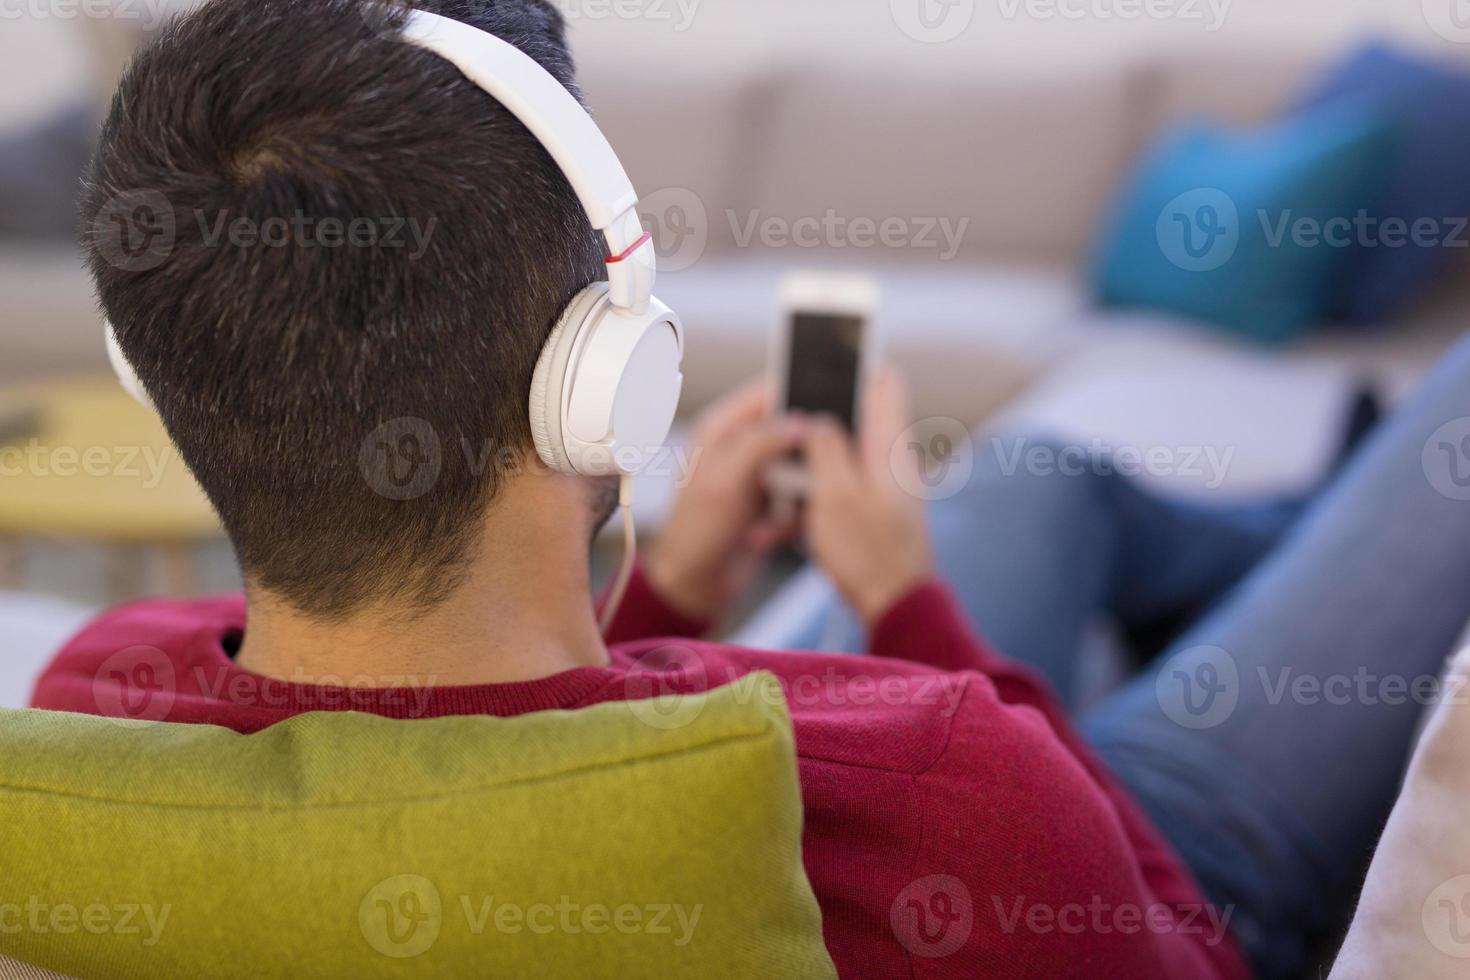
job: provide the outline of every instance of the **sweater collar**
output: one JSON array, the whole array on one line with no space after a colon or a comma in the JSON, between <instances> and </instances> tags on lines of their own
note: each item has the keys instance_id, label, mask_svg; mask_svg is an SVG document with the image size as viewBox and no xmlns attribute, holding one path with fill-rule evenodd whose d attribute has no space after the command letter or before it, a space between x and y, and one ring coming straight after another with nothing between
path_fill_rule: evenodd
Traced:
<instances>
[{"instance_id":1,"label":"sweater collar","mask_svg":"<svg viewBox=\"0 0 1470 980\"><path fill-rule=\"evenodd\" d=\"M237 665L229 652L245 629L243 602L231 615L202 624L193 637L191 663L184 669L195 671L195 677L181 680L216 701L238 705L277 709L286 714L327 710L353 710L397 718L474 714L505 716L582 706L596 692L617 680L618 672L609 667L578 667L537 679L505 683L458 685L415 684L410 677L399 685L360 686L355 678L279 678L256 674Z\"/></svg>"}]
</instances>

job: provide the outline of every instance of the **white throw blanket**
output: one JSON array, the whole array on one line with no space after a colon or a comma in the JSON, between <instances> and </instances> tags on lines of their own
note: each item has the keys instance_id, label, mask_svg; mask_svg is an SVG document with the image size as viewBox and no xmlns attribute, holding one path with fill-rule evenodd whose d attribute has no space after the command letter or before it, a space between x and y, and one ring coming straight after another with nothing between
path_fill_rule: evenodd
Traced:
<instances>
[{"instance_id":1,"label":"white throw blanket","mask_svg":"<svg viewBox=\"0 0 1470 980\"><path fill-rule=\"evenodd\" d=\"M0 708L17 708L27 706L36 678L63 644L95 614L94 610L61 600L38 595L0 592Z\"/></svg>"},{"instance_id":2,"label":"white throw blanket","mask_svg":"<svg viewBox=\"0 0 1470 980\"><path fill-rule=\"evenodd\" d=\"M1413 758L1402 790L1370 866L1356 915L1328 980L1378 980L1391 977L1435 980L1470 977L1470 648L1452 659L1440 703L1434 708Z\"/></svg>"}]
</instances>

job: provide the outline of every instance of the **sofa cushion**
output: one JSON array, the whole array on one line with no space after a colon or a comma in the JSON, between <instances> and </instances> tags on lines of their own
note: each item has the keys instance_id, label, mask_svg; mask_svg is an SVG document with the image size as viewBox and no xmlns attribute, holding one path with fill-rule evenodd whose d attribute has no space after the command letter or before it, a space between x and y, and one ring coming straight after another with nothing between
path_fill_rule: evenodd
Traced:
<instances>
[{"instance_id":1,"label":"sofa cushion","mask_svg":"<svg viewBox=\"0 0 1470 980\"><path fill-rule=\"evenodd\" d=\"M822 942L819 912L800 861L801 807L790 720L774 677L757 674L674 706L639 700L505 718L473 716L401 721L354 713L307 713L250 736L212 727L121 721L31 710L0 713L0 824L5 830L0 954L78 977L269 976L829 977L834 973Z\"/></svg>"},{"instance_id":2,"label":"sofa cushion","mask_svg":"<svg viewBox=\"0 0 1470 980\"><path fill-rule=\"evenodd\" d=\"M1097 296L1104 305L1162 310L1193 317L1260 341L1290 340L1326 316L1344 253L1341 224L1378 199L1393 138L1387 121L1369 108L1355 105L1336 106L1265 128L1237 132L1206 123L1185 127L1165 138L1126 185L1100 238L1094 275Z\"/></svg>"},{"instance_id":3,"label":"sofa cushion","mask_svg":"<svg viewBox=\"0 0 1470 980\"><path fill-rule=\"evenodd\" d=\"M1174 45L1147 58L1149 77L1155 82L1148 105L1146 140L1151 141L1174 126L1200 119L1241 126L1266 124L1291 108L1296 93L1321 63L1321 55L1311 51L1284 49L1269 44L1221 45L1206 40L1184 45Z\"/></svg>"},{"instance_id":4,"label":"sofa cushion","mask_svg":"<svg viewBox=\"0 0 1470 980\"><path fill-rule=\"evenodd\" d=\"M735 217L745 227L772 219L786 226L832 213L841 224L818 235L822 248L788 247L780 250L792 262L810 261L802 256L911 258L931 262L1000 254L1015 262L1060 262L1083 253L1091 228L1122 173L1133 147L1129 123L1132 75L1126 69L1106 66L1039 72L981 65L941 76L907 65L901 75L858 67L826 68L794 76L776 106L752 199ZM860 222L906 221L903 232L867 248ZM754 234L749 247L770 250L775 237ZM930 229L930 222L945 222L947 228Z\"/></svg>"},{"instance_id":5,"label":"sofa cushion","mask_svg":"<svg viewBox=\"0 0 1470 980\"><path fill-rule=\"evenodd\" d=\"M683 70L673 85L664 73L631 71L596 58L583 60L580 77L595 119L617 152L640 196L640 215L655 238L660 272L678 271L710 252L729 251L735 242L723 212L748 198L754 161L760 154L760 107L769 87L758 69L722 72Z\"/></svg>"},{"instance_id":6,"label":"sofa cushion","mask_svg":"<svg viewBox=\"0 0 1470 980\"><path fill-rule=\"evenodd\" d=\"M1368 101L1395 121L1398 138L1384 193L1370 214L1384 225L1374 228L1349 253L1334 313L1355 323L1378 323L1404 310L1470 241L1463 222L1470 217L1470 186L1463 177L1470 168L1470 72L1417 57L1378 42L1358 50L1311 90L1302 104L1309 109L1346 99ZM1421 237L1407 233L1418 224L1425 231ZM1401 224L1398 232L1390 231L1388 221Z\"/></svg>"}]
</instances>

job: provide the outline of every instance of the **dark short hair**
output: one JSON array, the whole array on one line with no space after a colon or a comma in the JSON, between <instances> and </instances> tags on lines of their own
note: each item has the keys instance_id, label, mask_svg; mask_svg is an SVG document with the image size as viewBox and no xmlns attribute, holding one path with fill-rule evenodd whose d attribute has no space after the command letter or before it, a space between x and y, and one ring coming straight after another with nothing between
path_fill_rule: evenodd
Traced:
<instances>
[{"instance_id":1,"label":"dark short hair","mask_svg":"<svg viewBox=\"0 0 1470 980\"><path fill-rule=\"evenodd\" d=\"M513 116L445 61L395 38L404 11L372 0L214 0L169 25L131 64L110 107L82 202L83 240L103 307L185 461L220 514L248 581L311 615L333 620L380 599L431 607L457 585L480 540L483 517L510 467L532 456L527 405L535 359L562 306L603 270L598 242L568 183L540 144ZM521 47L578 96L559 12L539 0L424 0L421 7L483 28Z\"/></svg>"}]
</instances>

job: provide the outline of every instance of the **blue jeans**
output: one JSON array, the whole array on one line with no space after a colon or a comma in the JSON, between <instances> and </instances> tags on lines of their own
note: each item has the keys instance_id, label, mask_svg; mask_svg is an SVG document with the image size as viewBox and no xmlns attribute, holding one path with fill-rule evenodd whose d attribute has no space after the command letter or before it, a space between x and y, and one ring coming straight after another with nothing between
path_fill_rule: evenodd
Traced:
<instances>
[{"instance_id":1,"label":"blue jeans","mask_svg":"<svg viewBox=\"0 0 1470 980\"><path fill-rule=\"evenodd\" d=\"M975 474L964 492L933 507L938 564L980 630L998 649L1037 668L1067 700L1072 695L1084 630L1101 617L1136 622L1190 607L1207 609L1169 649L1077 721L1083 733L1171 842L1214 903L1231 913L1231 926L1262 978L1298 976L1319 944L1350 910L1366 862L1393 801L1418 720L1470 611L1470 342L1460 342L1412 401L1383 423L1334 481L1297 518L1294 507L1208 508L1160 500L1098 465L1079 475L1015 464L1011 440L978 437ZM857 624L833 596L791 637L794 648L825 635L828 648L860 650Z\"/></svg>"}]
</instances>

